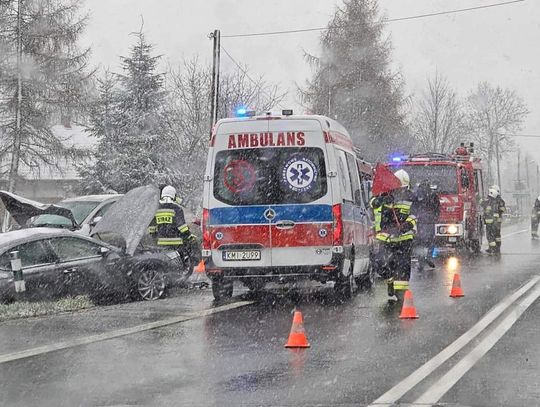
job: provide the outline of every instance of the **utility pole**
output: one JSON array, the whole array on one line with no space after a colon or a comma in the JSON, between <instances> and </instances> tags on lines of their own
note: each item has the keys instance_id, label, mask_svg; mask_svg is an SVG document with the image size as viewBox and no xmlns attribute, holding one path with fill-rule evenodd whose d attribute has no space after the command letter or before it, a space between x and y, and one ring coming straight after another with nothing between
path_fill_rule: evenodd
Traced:
<instances>
[{"instance_id":1,"label":"utility pole","mask_svg":"<svg viewBox=\"0 0 540 407\"><path fill-rule=\"evenodd\" d=\"M525 158L526 181L527 185L527 192L528 200L530 200L531 191L530 187L529 168L529 158L528 154L526 154Z\"/></svg>"},{"instance_id":2,"label":"utility pole","mask_svg":"<svg viewBox=\"0 0 540 407\"><path fill-rule=\"evenodd\" d=\"M498 184L499 188L502 188L501 183L500 165L499 148L499 135L497 132L496 137L496 141L495 145L496 151L496 158L497 176Z\"/></svg>"},{"instance_id":3,"label":"utility pole","mask_svg":"<svg viewBox=\"0 0 540 407\"><path fill-rule=\"evenodd\" d=\"M21 129L22 125L21 115L22 105L22 25L22 4L23 0L18 0L17 9L17 46L16 50L17 56L16 60L17 80L17 88L15 114L15 127L13 135L13 145L11 155L11 159L8 184L8 191L13 193L16 189L16 184L18 176L20 157L21 143L22 133ZM9 226L9 213L5 211L2 224L2 232L6 232Z\"/></svg>"},{"instance_id":4,"label":"utility pole","mask_svg":"<svg viewBox=\"0 0 540 407\"><path fill-rule=\"evenodd\" d=\"M210 130L210 137L211 137L214 124L216 123L218 115L219 87L220 63L220 30L214 30L214 32L209 34L209 38L213 39L213 63L212 72L211 105Z\"/></svg>"},{"instance_id":5,"label":"utility pole","mask_svg":"<svg viewBox=\"0 0 540 407\"><path fill-rule=\"evenodd\" d=\"M21 141L21 118L22 96L22 74L21 70L22 60L22 0L18 0L17 13L17 57L16 61L17 79L17 97L15 113L15 128L13 140L13 148L11 156L11 161L9 175L9 183L8 188L9 192L14 192L16 188L16 182L18 175L20 157Z\"/></svg>"},{"instance_id":6,"label":"utility pole","mask_svg":"<svg viewBox=\"0 0 540 407\"><path fill-rule=\"evenodd\" d=\"M522 201L521 190L522 192L521 183L521 170L520 155L520 151L518 148L517 172L517 189L516 187L517 193L517 201L518 211L520 218L522 215Z\"/></svg>"}]
</instances>

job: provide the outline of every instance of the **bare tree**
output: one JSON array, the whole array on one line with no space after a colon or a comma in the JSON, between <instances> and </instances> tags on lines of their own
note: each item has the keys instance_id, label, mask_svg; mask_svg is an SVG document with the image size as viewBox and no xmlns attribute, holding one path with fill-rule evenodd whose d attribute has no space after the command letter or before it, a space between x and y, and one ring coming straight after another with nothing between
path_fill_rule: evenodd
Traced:
<instances>
[{"instance_id":1,"label":"bare tree","mask_svg":"<svg viewBox=\"0 0 540 407\"><path fill-rule=\"evenodd\" d=\"M446 78L435 72L434 77L428 79L427 89L423 93L415 114L413 124L414 135L420 150L429 152L448 153L452 151L456 146L465 132L466 125L461 103L453 89L450 86Z\"/></svg>"},{"instance_id":2,"label":"bare tree","mask_svg":"<svg viewBox=\"0 0 540 407\"><path fill-rule=\"evenodd\" d=\"M178 68L169 70L167 85L168 97L167 129L177 148L168 152L167 162L172 163L177 167L172 169L175 182L188 202L194 205L199 205L202 184L201 180L204 172L208 143L208 123L210 119L210 100L211 68L195 58L186 61ZM266 111L279 104L285 95L278 86L269 84L261 77L255 79L250 76L247 67L241 66L230 74L222 74L220 78L220 90L218 118L231 117L238 106L245 106L257 111Z\"/></svg>"},{"instance_id":3,"label":"bare tree","mask_svg":"<svg viewBox=\"0 0 540 407\"><path fill-rule=\"evenodd\" d=\"M493 169L494 160L497 164L497 180L500 185L499 158L513 148L513 140L507 135L519 131L526 116L529 112L522 98L514 90L495 87L483 81L467 98L468 125L471 133L476 143L476 150L482 153L488 164L488 178L490 182L494 182Z\"/></svg>"},{"instance_id":4,"label":"bare tree","mask_svg":"<svg viewBox=\"0 0 540 407\"><path fill-rule=\"evenodd\" d=\"M88 69L89 49L78 49L77 42L86 25L86 17L80 13L82 0L2 0L0 6L0 175L9 177L9 191L16 190L16 182L19 176L19 167L23 165L28 168L46 166L59 167L59 158L80 157L83 152L65 146L65 141L51 131L51 127L61 116L77 118L77 114L83 110L87 92L88 79L91 74Z\"/></svg>"}]
</instances>

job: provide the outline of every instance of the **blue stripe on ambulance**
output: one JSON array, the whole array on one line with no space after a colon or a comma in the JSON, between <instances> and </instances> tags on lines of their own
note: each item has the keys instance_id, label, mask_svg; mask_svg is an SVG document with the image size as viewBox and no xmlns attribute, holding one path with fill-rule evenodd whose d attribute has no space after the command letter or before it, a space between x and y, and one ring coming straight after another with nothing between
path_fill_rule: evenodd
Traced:
<instances>
[{"instance_id":1,"label":"blue stripe on ambulance","mask_svg":"<svg viewBox=\"0 0 540 407\"><path fill-rule=\"evenodd\" d=\"M283 220L298 222L333 222L332 209L331 205L316 205L296 204L294 205L271 205L249 206L226 207L210 209L209 218L209 225L259 224L264 224L270 222L264 217L264 213L269 207L275 211L276 215L272 222L273 223Z\"/></svg>"}]
</instances>

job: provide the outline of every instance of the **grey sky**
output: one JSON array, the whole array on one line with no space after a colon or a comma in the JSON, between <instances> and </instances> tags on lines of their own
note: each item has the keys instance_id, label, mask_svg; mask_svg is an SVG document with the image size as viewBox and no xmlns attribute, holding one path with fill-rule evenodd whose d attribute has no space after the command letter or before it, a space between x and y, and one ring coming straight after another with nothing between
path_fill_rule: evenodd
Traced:
<instances>
[{"instance_id":1,"label":"grey sky","mask_svg":"<svg viewBox=\"0 0 540 407\"><path fill-rule=\"evenodd\" d=\"M525 100L531 112L523 133L540 134L540 55L538 41L540 37L540 0L528 0L523 3L453 15L390 23L386 28L393 41L395 64L403 73L409 93L418 94L424 85L427 77L437 70L446 76L460 94L464 95L480 81L485 80L494 84L515 89ZM93 46L94 63L118 69L118 55L125 55L133 39L128 33L139 30L142 15L144 19L144 30L158 52L164 55L168 63L175 65L182 58L198 54L202 60L211 59L211 43L207 36L214 28L222 29L222 35L228 34L325 26L335 9L336 1L332 0L147 0L85 0L91 16L84 40ZM253 75L261 75L290 89L288 100L284 104L297 108L295 83L303 84L310 72L302 57L303 49L316 54L318 50L318 32L278 36L231 39L223 39L222 44L237 61L248 64ZM500 2L500 0L380 0L381 8L389 18L406 16ZM540 162L540 139L519 139L520 143ZM222 55L223 69L228 70L233 66L226 56Z\"/></svg>"}]
</instances>

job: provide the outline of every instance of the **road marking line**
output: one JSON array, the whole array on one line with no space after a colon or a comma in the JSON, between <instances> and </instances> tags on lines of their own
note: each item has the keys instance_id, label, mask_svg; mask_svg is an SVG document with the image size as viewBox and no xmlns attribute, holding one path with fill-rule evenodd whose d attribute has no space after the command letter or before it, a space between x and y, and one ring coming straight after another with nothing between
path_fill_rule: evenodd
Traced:
<instances>
[{"instance_id":1,"label":"road marking line","mask_svg":"<svg viewBox=\"0 0 540 407\"><path fill-rule=\"evenodd\" d=\"M525 229L523 230L522 230L514 232L509 233L501 236L501 238L506 238L510 236L512 236L518 234L524 233L529 231L529 229Z\"/></svg>"},{"instance_id":2,"label":"road marking line","mask_svg":"<svg viewBox=\"0 0 540 407\"><path fill-rule=\"evenodd\" d=\"M135 326L80 338L73 339L48 345L41 346L21 351L0 355L0 364L56 351L116 338L141 332L155 329L215 314L229 310L253 304L253 301L240 301L235 303L225 305L160 320Z\"/></svg>"},{"instance_id":3,"label":"road marking line","mask_svg":"<svg viewBox=\"0 0 540 407\"><path fill-rule=\"evenodd\" d=\"M520 302L499 324L495 329L491 332L471 351L464 357L451 369L435 383L421 396L412 405L418 404L431 406L436 403L466 374L511 328L518 320L521 316L534 302L540 295L540 285L537 285L535 290Z\"/></svg>"},{"instance_id":4,"label":"road marking line","mask_svg":"<svg viewBox=\"0 0 540 407\"><path fill-rule=\"evenodd\" d=\"M494 307L471 328L438 354L416 370L409 376L397 384L373 402L369 407L379 407L384 406L388 407L393 405L404 395L464 347L475 338L490 324L517 300L534 286L540 280L540 276L535 276L519 289L512 294L505 298Z\"/></svg>"}]
</instances>

